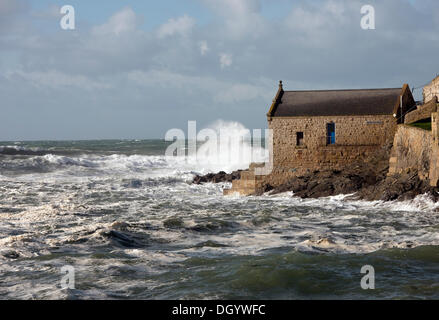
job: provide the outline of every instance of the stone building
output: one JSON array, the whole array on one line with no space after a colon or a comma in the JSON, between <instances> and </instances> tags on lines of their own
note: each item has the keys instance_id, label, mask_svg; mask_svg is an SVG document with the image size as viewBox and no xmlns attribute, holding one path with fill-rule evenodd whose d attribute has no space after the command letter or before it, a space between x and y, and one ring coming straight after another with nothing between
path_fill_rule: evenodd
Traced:
<instances>
[{"instance_id":1,"label":"stone building","mask_svg":"<svg viewBox=\"0 0 439 320\"><path fill-rule=\"evenodd\" d=\"M300 91L284 91L282 81L267 115L269 128L272 129L273 143L271 154L271 173L263 176L255 174L256 164L252 164L249 170L243 172L240 180L234 181L232 189L224 191L225 195L236 192L243 194L251 194L257 192L265 183L275 187L285 182L292 177L302 175L308 172L325 169L342 170L345 165L365 158L384 145L393 141L398 123L404 123L405 114L417 106L407 83L400 88L381 89L339 90Z\"/></svg>"},{"instance_id":2,"label":"stone building","mask_svg":"<svg viewBox=\"0 0 439 320\"><path fill-rule=\"evenodd\" d=\"M429 181L430 186L439 187L439 120L438 109L439 105L438 101L439 93L439 77L437 77L423 88L423 104L417 106L412 111L405 115L404 124L398 125L394 140L389 163L389 171L388 175L400 174L409 170L418 172L419 179ZM431 130L427 127L421 128L414 125L420 122L426 124L430 124Z\"/></svg>"},{"instance_id":3,"label":"stone building","mask_svg":"<svg viewBox=\"0 0 439 320\"><path fill-rule=\"evenodd\" d=\"M423 88L423 97L424 103L426 103L435 98L435 99L439 99L439 76L438 76L434 79L427 85Z\"/></svg>"}]
</instances>

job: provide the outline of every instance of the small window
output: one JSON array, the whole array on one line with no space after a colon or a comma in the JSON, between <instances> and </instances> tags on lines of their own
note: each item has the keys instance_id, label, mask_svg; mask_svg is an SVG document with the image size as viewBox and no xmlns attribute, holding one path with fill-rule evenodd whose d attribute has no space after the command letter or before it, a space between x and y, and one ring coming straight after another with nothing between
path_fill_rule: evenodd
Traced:
<instances>
[{"instance_id":1,"label":"small window","mask_svg":"<svg viewBox=\"0 0 439 320\"><path fill-rule=\"evenodd\" d=\"M327 145L335 144L336 142L335 124L336 123L330 122L332 123L327 123Z\"/></svg>"},{"instance_id":2,"label":"small window","mask_svg":"<svg viewBox=\"0 0 439 320\"><path fill-rule=\"evenodd\" d=\"M302 132L297 132L296 135L296 144L297 146L301 146L304 145L304 133Z\"/></svg>"}]
</instances>

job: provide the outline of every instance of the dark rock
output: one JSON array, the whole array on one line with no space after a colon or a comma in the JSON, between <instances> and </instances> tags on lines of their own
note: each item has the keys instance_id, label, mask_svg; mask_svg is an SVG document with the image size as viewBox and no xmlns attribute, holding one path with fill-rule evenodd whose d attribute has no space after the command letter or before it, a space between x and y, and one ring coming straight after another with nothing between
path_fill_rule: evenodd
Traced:
<instances>
[{"instance_id":1,"label":"dark rock","mask_svg":"<svg viewBox=\"0 0 439 320\"><path fill-rule=\"evenodd\" d=\"M360 199L370 201L378 200L389 201L398 200L400 201L412 199L421 194L428 194L435 200L439 199L439 188L434 188L429 186L428 181L420 181L417 171L412 171L402 174L395 175L387 177L386 174L388 170L387 166L381 167L372 167L369 163L365 163L359 166L349 166L341 172L327 171L314 172L302 177L294 178L284 184L273 189L272 194L283 193L291 190L295 196L303 198L315 198L331 196L342 194L353 194L349 199Z\"/></svg>"},{"instance_id":2,"label":"dark rock","mask_svg":"<svg viewBox=\"0 0 439 320\"><path fill-rule=\"evenodd\" d=\"M211 173L204 175L198 175L194 177L193 182L195 184L211 183L232 182L233 180L237 180L240 179L242 170L238 170L228 174L226 172L222 171L218 173L214 174L215 173Z\"/></svg>"},{"instance_id":3,"label":"dark rock","mask_svg":"<svg viewBox=\"0 0 439 320\"><path fill-rule=\"evenodd\" d=\"M416 171L409 171L411 172L390 176L375 184L361 190L355 195L355 198L371 201L376 200L391 201L396 200L403 201L412 199L421 194L427 194L435 201L439 200L438 194L439 188L431 187L427 181L420 180Z\"/></svg>"},{"instance_id":4,"label":"dark rock","mask_svg":"<svg viewBox=\"0 0 439 320\"><path fill-rule=\"evenodd\" d=\"M430 187L427 182L419 179L416 171L410 171L406 173L387 177L389 153L392 146L388 145L379 150L368 161L355 163L347 166L342 170L324 170L316 171L300 177L296 177L272 190L271 194L276 194L291 191L297 196L303 198L315 198L331 196L342 194L354 194L351 199L362 199L370 201L377 200L382 200L387 201L412 199L418 195L428 193L434 198L438 198L438 189Z\"/></svg>"}]
</instances>

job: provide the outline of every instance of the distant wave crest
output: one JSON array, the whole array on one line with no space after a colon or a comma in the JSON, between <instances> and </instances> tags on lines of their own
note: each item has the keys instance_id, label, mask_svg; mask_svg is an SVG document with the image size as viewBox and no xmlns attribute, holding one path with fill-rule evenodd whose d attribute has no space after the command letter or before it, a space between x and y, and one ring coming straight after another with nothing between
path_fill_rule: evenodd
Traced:
<instances>
[{"instance_id":1,"label":"distant wave crest","mask_svg":"<svg viewBox=\"0 0 439 320\"><path fill-rule=\"evenodd\" d=\"M46 150L42 150L38 148L29 148L18 146L0 146L0 155L44 155L50 153L50 151Z\"/></svg>"}]
</instances>

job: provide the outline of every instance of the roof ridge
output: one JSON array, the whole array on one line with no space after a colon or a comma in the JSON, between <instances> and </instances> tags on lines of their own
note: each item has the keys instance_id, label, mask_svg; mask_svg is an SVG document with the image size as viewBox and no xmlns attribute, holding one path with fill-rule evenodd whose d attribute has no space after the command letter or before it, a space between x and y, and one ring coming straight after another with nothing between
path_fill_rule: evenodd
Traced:
<instances>
[{"instance_id":1,"label":"roof ridge","mask_svg":"<svg viewBox=\"0 0 439 320\"><path fill-rule=\"evenodd\" d=\"M360 89L333 89L313 90L284 90L284 92L332 92L351 91L370 91L389 90L400 90L404 87L397 87L395 88L380 88Z\"/></svg>"}]
</instances>

